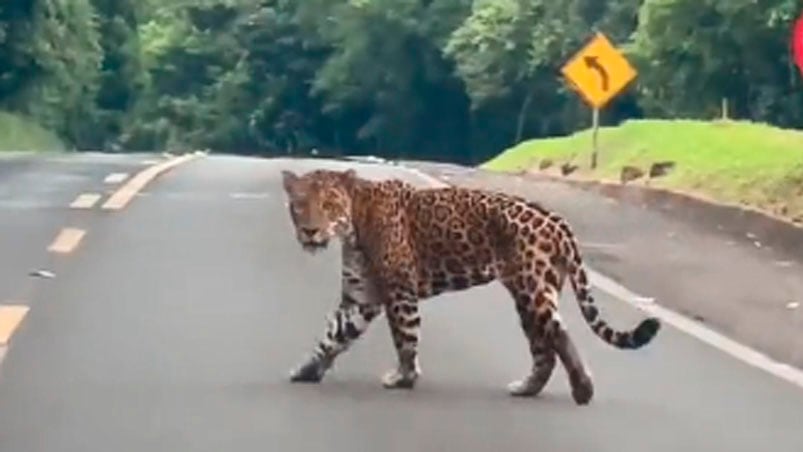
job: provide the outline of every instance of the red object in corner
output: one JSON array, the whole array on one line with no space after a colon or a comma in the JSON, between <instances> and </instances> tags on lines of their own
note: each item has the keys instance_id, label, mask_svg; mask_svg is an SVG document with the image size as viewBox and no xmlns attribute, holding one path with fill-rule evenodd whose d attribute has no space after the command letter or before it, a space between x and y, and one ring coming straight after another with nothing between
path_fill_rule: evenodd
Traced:
<instances>
[{"instance_id":1,"label":"red object in corner","mask_svg":"<svg viewBox=\"0 0 803 452\"><path fill-rule=\"evenodd\" d=\"M794 61L803 76L803 13L796 21L794 27L792 37L792 48Z\"/></svg>"}]
</instances>

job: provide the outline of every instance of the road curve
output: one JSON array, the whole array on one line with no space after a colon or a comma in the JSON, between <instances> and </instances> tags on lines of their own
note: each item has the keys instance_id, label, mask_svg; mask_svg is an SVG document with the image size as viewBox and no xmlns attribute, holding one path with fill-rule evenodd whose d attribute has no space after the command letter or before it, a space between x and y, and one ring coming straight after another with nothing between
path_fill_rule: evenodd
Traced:
<instances>
[{"instance_id":1,"label":"road curve","mask_svg":"<svg viewBox=\"0 0 803 452\"><path fill-rule=\"evenodd\" d=\"M212 156L186 163L152 183L122 211L107 214L90 209L70 217L88 231L78 251L57 261L57 276L32 292L31 310L16 333L0 370L0 452L213 451L352 451L356 450L567 451L798 451L802 443L803 390L735 360L667 326L652 345L637 351L617 351L597 340L582 321L573 299L564 295L561 310L596 380L596 398L587 408L571 402L565 373L559 368L540 399L512 399L505 394L505 385L528 369L527 349L511 301L497 284L436 298L425 305L421 358L424 374L416 391L384 391L377 378L395 362L386 325L380 321L343 357L321 385L291 385L287 373L312 345L337 297L339 263L336 246L317 256L305 255L293 240L279 173L284 167L301 171L320 166L344 167L347 163ZM29 237L17 253L42 251L54 228L65 219L63 205L87 187L67 184L53 190L53 205L27 211L0 210L0 237ZM604 314L616 326L632 326L643 316L628 305L603 293L596 293ZM403 168L357 164L359 174L378 178L397 175L422 183ZM28 218L37 224L52 224L47 233L25 235L29 225L9 218ZM3 271L2 288L23 284L24 273ZM88 158L77 165L89 174L101 175L98 161ZM15 257L1 253L2 268L20 268ZM17 183L16 190L36 189Z\"/></svg>"}]
</instances>

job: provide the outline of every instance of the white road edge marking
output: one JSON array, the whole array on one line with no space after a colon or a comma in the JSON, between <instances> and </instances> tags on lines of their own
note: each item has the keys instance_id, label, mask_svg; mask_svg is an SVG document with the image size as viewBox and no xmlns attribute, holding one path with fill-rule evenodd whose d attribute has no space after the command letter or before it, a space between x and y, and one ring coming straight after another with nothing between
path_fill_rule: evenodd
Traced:
<instances>
[{"instance_id":1,"label":"white road edge marking","mask_svg":"<svg viewBox=\"0 0 803 452\"><path fill-rule=\"evenodd\" d=\"M679 330L744 362L803 388L803 371L791 365L779 362L756 350L733 340L713 330L702 325L698 322L678 313L654 303L641 303L637 301L640 297L614 281L593 270L589 270L589 274L592 284L601 290L623 301L648 314L656 317Z\"/></svg>"},{"instance_id":2,"label":"white road edge marking","mask_svg":"<svg viewBox=\"0 0 803 452\"><path fill-rule=\"evenodd\" d=\"M756 350L733 340L687 317L654 303L643 301L651 299L636 294L620 284L596 271L587 268L592 285L614 297L650 315L657 317L663 322L749 365L762 370L797 386L803 389L803 370L787 364L779 362ZM417 169L401 166L407 171L418 176L432 186L447 186L443 182Z\"/></svg>"},{"instance_id":3,"label":"white road edge marking","mask_svg":"<svg viewBox=\"0 0 803 452\"><path fill-rule=\"evenodd\" d=\"M269 193L256 193L240 192L235 193L229 193L230 198L235 199L265 199L269 197Z\"/></svg>"},{"instance_id":4,"label":"white road edge marking","mask_svg":"<svg viewBox=\"0 0 803 452\"><path fill-rule=\"evenodd\" d=\"M622 247L622 243L610 243L588 242L584 242L580 244L585 248L608 249L614 248L618 248Z\"/></svg>"},{"instance_id":5,"label":"white road edge marking","mask_svg":"<svg viewBox=\"0 0 803 452\"><path fill-rule=\"evenodd\" d=\"M0 364L1 366L4 359L7 352L7 346L0 346Z\"/></svg>"},{"instance_id":6,"label":"white road edge marking","mask_svg":"<svg viewBox=\"0 0 803 452\"><path fill-rule=\"evenodd\" d=\"M128 178L128 174L126 173L111 173L104 179L104 183L110 184L114 184L122 182Z\"/></svg>"}]
</instances>

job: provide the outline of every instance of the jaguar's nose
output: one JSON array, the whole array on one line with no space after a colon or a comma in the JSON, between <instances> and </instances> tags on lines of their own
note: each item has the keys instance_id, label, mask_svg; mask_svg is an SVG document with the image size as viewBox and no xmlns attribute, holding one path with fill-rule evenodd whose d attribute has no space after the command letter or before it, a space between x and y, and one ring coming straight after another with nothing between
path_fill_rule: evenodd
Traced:
<instances>
[{"instance_id":1,"label":"jaguar's nose","mask_svg":"<svg viewBox=\"0 0 803 452\"><path fill-rule=\"evenodd\" d=\"M318 228L302 227L301 230L304 235L311 238L316 236L318 234L319 230Z\"/></svg>"}]
</instances>

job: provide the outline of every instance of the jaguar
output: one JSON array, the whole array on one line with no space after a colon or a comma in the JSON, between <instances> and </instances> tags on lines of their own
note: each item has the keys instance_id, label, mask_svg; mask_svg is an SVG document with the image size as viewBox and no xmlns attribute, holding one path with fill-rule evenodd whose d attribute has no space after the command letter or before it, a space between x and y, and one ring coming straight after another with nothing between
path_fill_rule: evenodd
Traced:
<instances>
[{"instance_id":1,"label":"jaguar","mask_svg":"<svg viewBox=\"0 0 803 452\"><path fill-rule=\"evenodd\" d=\"M449 186L442 188L420 188L396 178L376 180L359 177L355 170L315 169L302 174L282 169L282 182L296 241L310 254L326 248L332 240L339 239L341 246L341 277L339 303L327 317L325 329L308 356L290 373L291 382L319 383L339 355L351 347L378 317L385 315L396 354L396 367L380 378L385 388L413 389L422 372L418 357L421 323L420 302L448 291L460 291L499 280L514 302L533 364L526 376L507 385L510 396L534 396L542 392L559 360L567 373L573 400L578 406L590 403L595 388L588 368L558 311L558 302L564 283L568 278L584 320L599 339L619 349L638 349L651 342L662 325L656 317L646 317L630 330L615 330L604 320L594 299L575 233L565 218L535 202L503 192Z\"/></svg>"}]
</instances>

